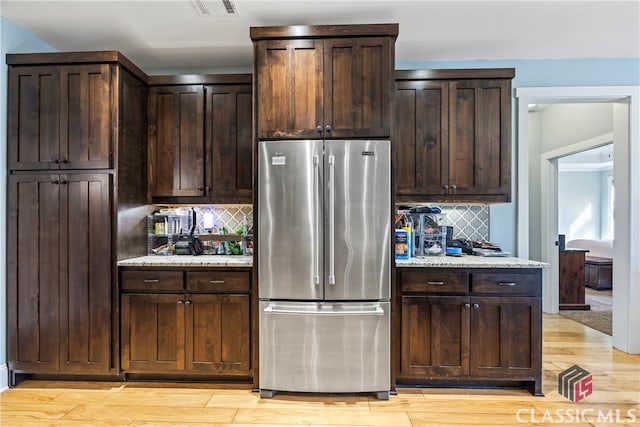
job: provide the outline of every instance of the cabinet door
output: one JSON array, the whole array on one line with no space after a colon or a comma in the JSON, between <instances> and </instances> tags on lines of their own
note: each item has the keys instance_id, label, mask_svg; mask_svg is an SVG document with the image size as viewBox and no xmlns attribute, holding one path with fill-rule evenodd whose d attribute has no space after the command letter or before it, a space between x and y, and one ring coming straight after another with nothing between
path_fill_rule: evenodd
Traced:
<instances>
[{"instance_id":1,"label":"cabinet door","mask_svg":"<svg viewBox=\"0 0 640 427\"><path fill-rule=\"evenodd\" d=\"M208 198L217 203L252 203L252 189L253 185L252 164L252 90L251 85L217 85L213 86L205 86L206 100L205 109L206 113L205 124L206 156L206 186Z\"/></svg>"},{"instance_id":2,"label":"cabinet door","mask_svg":"<svg viewBox=\"0 0 640 427\"><path fill-rule=\"evenodd\" d=\"M249 295L224 295L203 294L187 296L186 311L186 340L187 356L186 371L197 373L212 373L231 376L247 376L251 375L250 356L250 300Z\"/></svg>"},{"instance_id":3,"label":"cabinet door","mask_svg":"<svg viewBox=\"0 0 640 427\"><path fill-rule=\"evenodd\" d=\"M10 66L9 70L8 99L8 116L7 120L8 130L8 169L13 170L57 169L59 164L59 68L54 66L32 67Z\"/></svg>"},{"instance_id":4,"label":"cabinet door","mask_svg":"<svg viewBox=\"0 0 640 427\"><path fill-rule=\"evenodd\" d=\"M111 128L112 118L111 114L110 69L108 64L91 64L85 65L64 66L60 67L60 138L59 161L61 169L102 169L111 167Z\"/></svg>"},{"instance_id":5,"label":"cabinet door","mask_svg":"<svg viewBox=\"0 0 640 427\"><path fill-rule=\"evenodd\" d=\"M57 175L40 174L36 175L9 175L7 270L7 344L9 369L36 372L57 372L59 365L59 327L60 309L59 292L61 244L63 237L60 232L59 213L59 199L60 187Z\"/></svg>"},{"instance_id":6,"label":"cabinet door","mask_svg":"<svg viewBox=\"0 0 640 427\"><path fill-rule=\"evenodd\" d=\"M123 370L130 372L152 372L161 373L183 371L185 364L185 346L184 299L183 295L161 294L126 294L122 296L121 349L121 361Z\"/></svg>"},{"instance_id":7,"label":"cabinet door","mask_svg":"<svg viewBox=\"0 0 640 427\"><path fill-rule=\"evenodd\" d=\"M469 297L431 296L406 296L402 297L401 350L400 370L397 377L404 379L433 379L464 375L468 374L469 358Z\"/></svg>"},{"instance_id":8,"label":"cabinet door","mask_svg":"<svg viewBox=\"0 0 640 427\"><path fill-rule=\"evenodd\" d=\"M323 97L323 44L321 40L261 40L256 43L257 82L258 139L292 139L319 138L324 125L322 107Z\"/></svg>"},{"instance_id":9,"label":"cabinet door","mask_svg":"<svg viewBox=\"0 0 640 427\"><path fill-rule=\"evenodd\" d=\"M535 379L541 368L541 312L540 299L524 297L490 297L482 298L471 298L471 311L470 372L471 376L499 379L517 378L522 379Z\"/></svg>"},{"instance_id":10,"label":"cabinet door","mask_svg":"<svg viewBox=\"0 0 640 427\"><path fill-rule=\"evenodd\" d=\"M390 137L390 111L394 80L389 38L381 37L367 37L365 38L339 38L326 40L324 47L324 138L373 137Z\"/></svg>"},{"instance_id":11,"label":"cabinet door","mask_svg":"<svg viewBox=\"0 0 640 427\"><path fill-rule=\"evenodd\" d=\"M450 127L449 136L449 195L480 195L491 197L493 201L510 201L511 131L510 80L482 80L457 80L449 82Z\"/></svg>"},{"instance_id":12,"label":"cabinet door","mask_svg":"<svg viewBox=\"0 0 640 427\"><path fill-rule=\"evenodd\" d=\"M152 196L159 197L184 196L204 196L204 190L204 90L202 85L184 86L152 87L149 91L149 185Z\"/></svg>"},{"instance_id":13,"label":"cabinet door","mask_svg":"<svg viewBox=\"0 0 640 427\"><path fill-rule=\"evenodd\" d=\"M393 138L396 147L397 171L397 200L411 201L425 195L447 194L444 187L448 182L448 160L449 156L448 133L448 83L441 81L399 81L396 87L395 112Z\"/></svg>"},{"instance_id":14,"label":"cabinet door","mask_svg":"<svg viewBox=\"0 0 640 427\"><path fill-rule=\"evenodd\" d=\"M107 373L111 366L111 288L112 284L111 275L112 258L111 253L111 174L60 174L60 264L61 268L60 281L60 369L64 372L86 372Z\"/></svg>"}]
</instances>

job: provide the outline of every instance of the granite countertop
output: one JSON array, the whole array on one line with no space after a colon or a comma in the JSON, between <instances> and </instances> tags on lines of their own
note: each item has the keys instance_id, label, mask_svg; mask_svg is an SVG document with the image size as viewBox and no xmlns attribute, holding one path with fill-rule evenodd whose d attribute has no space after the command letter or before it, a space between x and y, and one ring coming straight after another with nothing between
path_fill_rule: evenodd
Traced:
<instances>
[{"instance_id":1,"label":"granite countertop","mask_svg":"<svg viewBox=\"0 0 640 427\"><path fill-rule=\"evenodd\" d=\"M120 267L253 267L253 257L249 255L248 256L238 255L201 255L197 256L185 255L159 256L150 255L118 261L117 265Z\"/></svg>"},{"instance_id":2,"label":"granite countertop","mask_svg":"<svg viewBox=\"0 0 640 427\"><path fill-rule=\"evenodd\" d=\"M545 268L550 265L542 262L513 257L489 257L469 255L461 256L444 256L422 257L418 258L414 257L408 260L396 260L396 267L433 267L456 268Z\"/></svg>"}]
</instances>

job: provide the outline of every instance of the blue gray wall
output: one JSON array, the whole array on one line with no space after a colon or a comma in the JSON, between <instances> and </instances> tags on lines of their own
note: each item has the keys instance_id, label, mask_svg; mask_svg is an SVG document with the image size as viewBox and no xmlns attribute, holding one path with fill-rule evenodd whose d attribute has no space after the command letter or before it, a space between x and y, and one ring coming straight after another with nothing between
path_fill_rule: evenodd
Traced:
<instances>
[{"instance_id":1,"label":"blue gray wall","mask_svg":"<svg viewBox=\"0 0 640 427\"><path fill-rule=\"evenodd\" d=\"M0 178L0 223L5 231L6 217L6 181L7 173L6 140L7 130L6 126L7 69L5 57L6 53L33 52L42 52L54 50L51 46L1 16L0 17L0 145L0 167L2 171ZM0 241L0 391L7 386L6 363L6 242L4 237L7 234L3 232Z\"/></svg>"}]
</instances>

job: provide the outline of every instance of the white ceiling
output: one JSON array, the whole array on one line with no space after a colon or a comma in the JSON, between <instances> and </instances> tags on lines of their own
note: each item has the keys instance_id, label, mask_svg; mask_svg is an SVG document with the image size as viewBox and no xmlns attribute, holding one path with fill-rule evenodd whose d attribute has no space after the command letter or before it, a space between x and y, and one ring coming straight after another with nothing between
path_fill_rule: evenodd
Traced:
<instances>
[{"instance_id":1,"label":"white ceiling","mask_svg":"<svg viewBox=\"0 0 640 427\"><path fill-rule=\"evenodd\" d=\"M399 34L396 46L396 63L439 60L473 60L640 57L640 1L509 1L351 0L335 1L287 0L234 0L240 13L236 16L199 16L189 0L103 1L62 1L0 0L0 14L62 51L95 50L119 50L148 73L179 71L203 72L237 68L251 69L252 55L249 26L381 23L399 23ZM220 0L203 0L212 7Z\"/></svg>"}]
</instances>

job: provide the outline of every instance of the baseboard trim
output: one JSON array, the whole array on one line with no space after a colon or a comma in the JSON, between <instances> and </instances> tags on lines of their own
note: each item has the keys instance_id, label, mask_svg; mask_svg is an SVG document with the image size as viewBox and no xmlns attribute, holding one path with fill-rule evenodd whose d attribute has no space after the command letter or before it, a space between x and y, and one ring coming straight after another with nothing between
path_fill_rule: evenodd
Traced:
<instances>
[{"instance_id":1,"label":"baseboard trim","mask_svg":"<svg viewBox=\"0 0 640 427\"><path fill-rule=\"evenodd\" d=\"M8 376L9 376L7 363L2 365L0 365L0 392L4 391L4 390L8 389L8 383L9 385Z\"/></svg>"}]
</instances>

